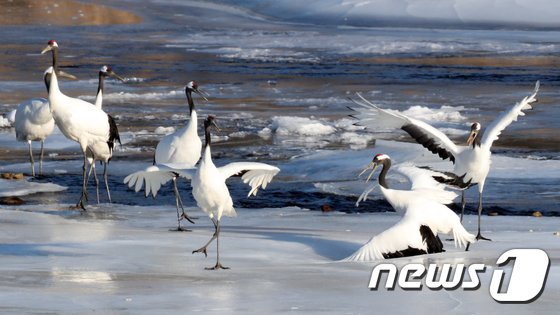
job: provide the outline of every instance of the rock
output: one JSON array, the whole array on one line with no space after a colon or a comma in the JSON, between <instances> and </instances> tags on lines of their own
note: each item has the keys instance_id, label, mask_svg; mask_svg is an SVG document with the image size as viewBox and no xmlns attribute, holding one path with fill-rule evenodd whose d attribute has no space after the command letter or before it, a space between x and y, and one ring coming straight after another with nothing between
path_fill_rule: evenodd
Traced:
<instances>
[{"instance_id":1,"label":"rock","mask_svg":"<svg viewBox=\"0 0 560 315\"><path fill-rule=\"evenodd\" d=\"M2 173L1 175L0 173L0 178L10 180L20 180L24 178L24 177L23 173Z\"/></svg>"},{"instance_id":2,"label":"rock","mask_svg":"<svg viewBox=\"0 0 560 315\"><path fill-rule=\"evenodd\" d=\"M539 211L534 211L532 214L532 216L537 217L542 217L542 213Z\"/></svg>"},{"instance_id":3,"label":"rock","mask_svg":"<svg viewBox=\"0 0 560 315\"><path fill-rule=\"evenodd\" d=\"M18 197L12 196L10 197L6 197L0 198L0 204L5 205L21 205L25 203L25 201Z\"/></svg>"},{"instance_id":4,"label":"rock","mask_svg":"<svg viewBox=\"0 0 560 315\"><path fill-rule=\"evenodd\" d=\"M497 216L500 214L496 211L492 211L488 213L488 216Z\"/></svg>"}]
</instances>

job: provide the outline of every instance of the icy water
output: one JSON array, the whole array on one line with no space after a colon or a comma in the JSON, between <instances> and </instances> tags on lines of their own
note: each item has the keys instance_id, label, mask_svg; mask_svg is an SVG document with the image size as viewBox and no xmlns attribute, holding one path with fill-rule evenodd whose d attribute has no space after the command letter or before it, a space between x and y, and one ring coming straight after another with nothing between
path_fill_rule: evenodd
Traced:
<instances>
[{"instance_id":1,"label":"icy water","mask_svg":"<svg viewBox=\"0 0 560 315\"><path fill-rule=\"evenodd\" d=\"M485 211L527 215L538 209L546 215L560 215L560 179L558 175L560 144L559 65L560 33L554 29L437 27L428 29L389 24L385 26L344 23L339 20L295 18L282 10L271 16L270 6L234 5L230 2L168 1L110 1L116 11L98 6L78 6L70 1L61 1L59 5L69 10L53 17L60 10L45 2L28 2L34 9L27 25L2 25L0 32L0 125L9 125L3 118L24 99L46 95L41 77L51 58L38 54L50 39L56 39L60 46L61 65L80 80L60 82L63 93L93 102L99 66L109 63L119 75L128 78L125 83L107 82L104 109L117 120L123 141L110 166L110 181L115 202L130 205L174 204L169 186L154 200L128 190L122 181L126 174L151 163L154 148L160 136L184 124L189 115L182 86L193 79L210 95L208 103L195 96L199 117L215 114L221 127L213 151L216 164L223 165L230 161L253 160L279 165L282 171L266 192L253 199L245 199L246 188L234 179L230 185L237 206L252 208L295 206L318 210L325 204L338 211L385 211L390 208L378 195L358 208L353 205L363 186L355 177L375 153L390 153L396 162L404 162L410 151L426 158L430 155L416 145L400 144L393 141L410 141L404 133L377 133L354 126L347 98L359 92L384 107L399 110L443 128L458 143L465 141L470 123L477 120L484 124L531 92L537 79L542 83L535 109L508 127L495 144L493 169L486 184ZM73 203L79 198L80 157L77 146L59 134L47 139L46 175L36 181L55 183L69 188L64 192L35 194L24 198L30 203ZM0 171L28 171L26 144L15 142L14 130L8 127L0 128ZM473 212L477 195L474 189L469 194L469 210ZM191 203L190 193L184 192L185 201Z\"/></svg>"}]
</instances>

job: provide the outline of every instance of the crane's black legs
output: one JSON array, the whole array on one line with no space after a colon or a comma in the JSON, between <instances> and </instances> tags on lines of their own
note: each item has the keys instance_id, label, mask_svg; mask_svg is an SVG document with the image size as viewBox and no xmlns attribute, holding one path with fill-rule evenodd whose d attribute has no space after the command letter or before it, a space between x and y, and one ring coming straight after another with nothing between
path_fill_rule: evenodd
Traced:
<instances>
[{"instance_id":1,"label":"crane's black legs","mask_svg":"<svg viewBox=\"0 0 560 315\"><path fill-rule=\"evenodd\" d=\"M87 201L88 197L87 196L87 155L85 151L84 152L84 158L82 170L83 180L82 191L81 196L76 206L81 208L82 210L86 211L86 209L84 205L84 201Z\"/></svg>"},{"instance_id":2,"label":"crane's black legs","mask_svg":"<svg viewBox=\"0 0 560 315\"><path fill-rule=\"evenodd\" d=\"M32 150L32 141L28 141L29 150L29 154L31 166L32 172L32 176L35 177L34 160Z\"/></svg>"},{"instance_id":3,"label":"crane's black legs","mask_svg":"<svg viewBox=\"0 0 560 315\"><path fill-rule=\"evenodd\" d=\"M174 177L172 181L173 183L173 187L175 195L176 201L177 219L178 225L176 229L171 229L171 231L192 231L181 226L181 221L182 219L186 219L190 222L194 224L193 217L188 216L184 210L184 206L181 199L177 185L177 177ZM179 208L181 208L182 212L182 213L179 212Z\"/></svg>"},{"instance_id":4,"label":"crane's black legs","mask_svg":"<svg viewBox=\"0 0 560 315\"><path fill-rule=\"evenodd\" d=\"M95 161L94 159L92 163L90 166L89 172L87 177L87 181L89 184L89 178L93 172L95 184L96 189L96 193L97 203L98 205L100 203L99 186L99 182L98 177L96 173L95 165Z\"/></svg>"},{"instance_id":5,"label":"crane's black legs","mask_svg":"<svg viewBox=\"0 0 560 315\"><path fill-rule=\"evenodd\" d=\"M44 148L44 140L41 140L41 144L40 159L40 169L39 173L42 177L43 173L43 164Z\"/></svg>"},{"instance_id":6,"label":"crane's black legs","mask_svg":"<svg viewBox=\"0 0 560 315\"><path fill-rule=\"evenodd\" d=\"M108 162L104 162L104 170L103 174L105 186L109 202L110 203L112 203L112 200L109 188L108 181L108 170L107 166Z\"/></svg>"},{"instance_id":7,"label":"crane's black legs","mask_svg":"<svg viewBox=\"0 0 560 315\"><path fill-rule=\"evenodd\" d=\"M204 253L206 257L207 255L207 248L211 243L214 239L216 239L217 247L217 260L215 266L206 268L204 269L208 270L229 269L229 267L225 267L220 263L219 258L219 240L220 226L220 222L214 218L212 218L212 222L214 223L215 228L215 232L210 240L202 247L197 250L196 250L191 253Z\"/></svg>"},{"instance_id":8,"label":"crane's black legs","mask_svg":"<svg viewBox=\"0 0 560 315\"><path fill-rule=\"evenodd\" d=\"M462 223L464 215L464 211L466 203L465 196L465 190L462 191L461 202L461 211L460 222Z\"/></svg>"},{"instance_id":9,"label":"crane's black legs","mask_svg":"<svg viewBox=\"0 0 560 315\"><path fill-rule=\"evenodd\" d=\"M476 238L478 240L484 240L491 241L491 239L484 237L481 234L481 223L482 205L482 193L481 191L479 195L478 214L478 232Z\"/></svg>"}]
</instances>

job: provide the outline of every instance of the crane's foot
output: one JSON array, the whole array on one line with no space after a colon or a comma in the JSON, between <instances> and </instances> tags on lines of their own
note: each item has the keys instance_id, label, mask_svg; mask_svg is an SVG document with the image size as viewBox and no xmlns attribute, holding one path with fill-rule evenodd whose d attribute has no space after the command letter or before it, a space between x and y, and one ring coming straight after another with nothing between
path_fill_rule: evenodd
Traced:
<instances>
[{"instance_id":1,"label":"crane's foot","mask_svg":"<svg viewBox=\"0 0 560 315\"><path fill-rule=\"evenodd\" d=\"M480 232L479 232L476 237L477 240L480 240L493 241L490 239L482 236Z\"/></svg>"},{"instance_id":2,"label":"crane's foot","mask_svg":"<svg viewBox=\"0 0 560 315\"><path fill-rule=\"evenodd\" d=\"M193 224L194 224L196 223L192 220L195 220L199 218L197 217L192 217L188 216L185 212L183 212L180 217L180 220L185 219L187 220Z\"/></svg>"},{"instance_id":3,"label":"crane's foot","mask_svg":"<svg viewBox=\"0 0 560 315\"><path fill-rule=\"evenodd\" d=\"M76 204L75 208L77 209L81 209L83 211L87 211L87 209L85 207L83 200L81 200Z\"/></svg>"},{"instance_id":4,"label":"crane's foot","mask_svg":"<svg viewBox=\"0 0 560 315\"><path fill-rule=\"evenodd\" d=\"M224 267L226 266L221 265L221 263L217 262L215 266L211 267L206 267L205 270L217 270L222 269L226 270L231 268L228 267Z\"/></svg>"},{"instance_id":5,"label":"crane's foot","mask_svg":"<svg viewBox=\"0 0 560 315\"><path fill-rule=\"evenodd\" d=\"M173 229L169 229L169 231L180 232L192 232L192 230L184 228L180 226L177 226L179 227Z\"/></svg>"},{"instance_id":6,"label":"crane's foot","mask_svg":"<svg viewBox=\"0 0 560 315\"><path fill-rule=\"evenodd\" d=\"M206 246L203 247L193 251L192 254L198 253L202 253L206 256L204 257L207 257L207 251Z\"/></svg>"}]
</instances>

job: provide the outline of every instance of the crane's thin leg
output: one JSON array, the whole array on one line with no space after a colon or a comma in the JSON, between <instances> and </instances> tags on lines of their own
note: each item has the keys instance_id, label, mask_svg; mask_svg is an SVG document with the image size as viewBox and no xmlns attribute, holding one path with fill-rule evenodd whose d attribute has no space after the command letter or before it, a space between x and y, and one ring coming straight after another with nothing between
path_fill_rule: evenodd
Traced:
<instances>
[{"instance_id":1,"label":"crane's thin leg","mask_svg":"<svg viewBox=\"0 0 560 315\"><path fill-rule=\"evenodd\" d=\"M177 210L178 212L178 207L180 207L182 211L182 214L180 215L180 219L186 219L193 224L195 224L196 223L192 220L198 219L196 217L192 217L188 215L185 211L183 203L177 186L177 177L173 177L173 186L176 199Z\"/></svg>"},{"instance_id":2,"label":"crane's thin leg","mask_svg":"<svg viewBox=\"0 0 560 315\"><path fill-rule=\"evenodd\" d=\"M107 162L104 162L104 171L103 175L106 189L108 197L109 203L112 203L112 200L109 188L108 181L108 173Z\"/></svg>"},{"instance_id":3,"label":"crane's thin leg","mask_svg":"<svg viewBox=\"0 0 560 315\"><path fill-rule=\"evenodd\" d=\"M32 176L35 177L34 162L32 150L32 141L28 140L29 152L30 161L31 165L32 172Z\"/></svg>"},{"instance_id":4,"label":"crane's thin leg","mask_svg":"<svg viewBox=\"0 0 560 315\"><path fill-rule=\"evenodd\" d=\"M176 182L177 177L175 177L171 180L173 181L173 185L175 196L177 215L177 219L178 225L176 229L170 229L170 231L183 231L190 232L193 231L182 227L181 225L181 221L184 217L185 218L194 224L194 222L188 217L184 211L184 209L179 193ZM182 210L182 214L179 213L179 208L183 209Z\"/></svg>"},{"instance_id":5,"label":"crane's thin leg","mask_svg":"<svg viewBox=\"0 0 560 315\"><path fill-rule=\"evenodd\" d=\"M215 232L210 240L202 247L198 249L193 251L192 253L204 253L207 258L207 248L211 243L213 240L217 238L218 228L218 221L214 218L213 218L211 219L215 227Z\"/></svg>"},{"instance_id":6,"label":"crane's thin leg","mask_svg":"<svg viewBox=\"0 0 560 315\"><path fill-rule=\"evenodd\" d=\"M491 239L484 237L481 234L481 223L482 205L482 190L479 194L478 214L478 233L476 237L477 240L484 240L491 241Z\"/></svg>"},{"instance_id":7,"label":"crane's thin leg","mask_svg":"<svg viewBox=\"0 0 560 315\"><path fill-rule=\"evenodd\" d=\"M81 208L82 210L86 211L86 209L84 205L84 201L87 201L88 197L87 196L87 173L86 175L87 167L87 158L85 150L84 153L84 158L82 170L83 179L82 192L79 201L76 206Z\"/></svg>"},{"instance_id":8,"label":"crane's thin leg","mask_svg":"<svg viewBox=\"0 0 560 315\"><path fill-rule=\"evenodd\" d=\"M44 148L44 140L41 140L41 144L40 159L40 174L42 177L43 173L43 164Z\"/></svg>"},{"instance_id":9,"label":"crane's thin leg","mask_svg":"<svg viewBox=\"0 0 560 315\"><path fill-rule=\"evenodd\" d=\"M466 203L465 196L465 190L462 191L461 202L461 211L460 222L462 223L464 215L464 211Z\"/></svg>"},{"instance_id":10,"label":"crane's thin leg","mask_svg":"<svg viewBox=\"0 0 560 315\"><path fill-rule=\"evenodd\" d=\"M216 235L217 253L217 261L215 266L206 268L204 269L209 270L227 269L231 269L228 267L226 267L221 264L219 258L220 258L219 253L219 241L220 227L220 223L221 222L217 221L216 230Z\"/></svg>"},{"instance_id":11,"label":"crane's thin leg","mask_svg":"<svg viewBox=\"0 0 560 315\"><path fill-rule=\"evenodd\" d=\"M99 182L98 177L96 171L95 165L95 161L94 159L92 163L91 163L87 177L87 183L89 183L89 177L90 179L92 172L94 176L94 177L96 192L97 204L101 203L100 202L99 189Z\"/></svg>"}]
</instances>

